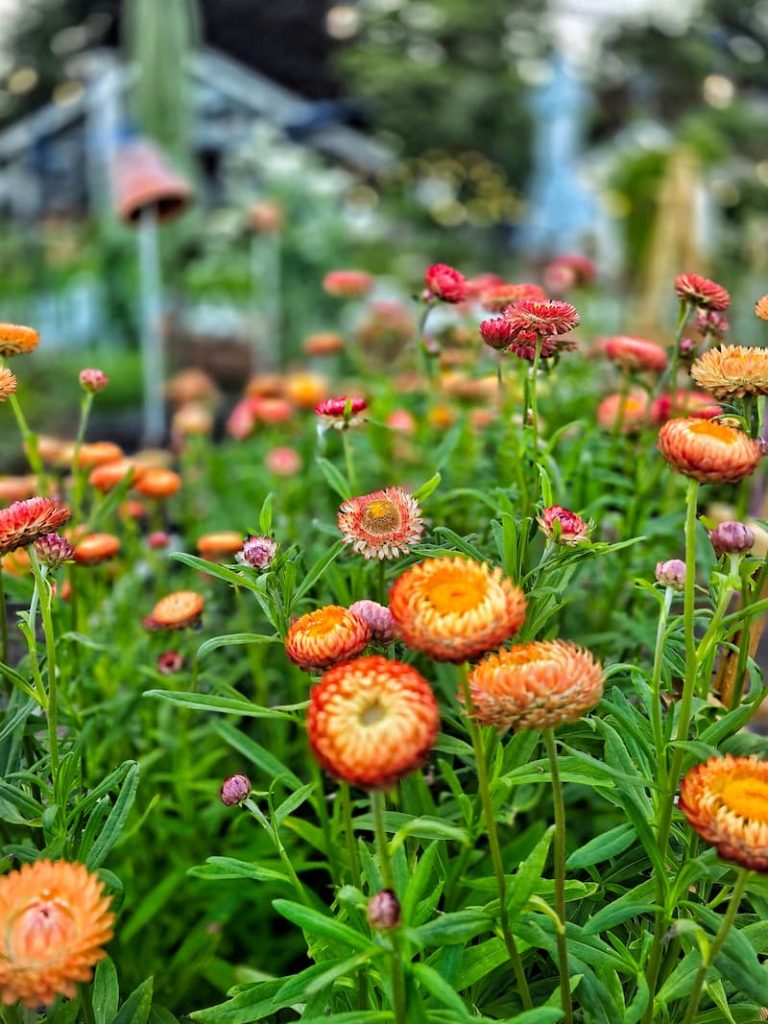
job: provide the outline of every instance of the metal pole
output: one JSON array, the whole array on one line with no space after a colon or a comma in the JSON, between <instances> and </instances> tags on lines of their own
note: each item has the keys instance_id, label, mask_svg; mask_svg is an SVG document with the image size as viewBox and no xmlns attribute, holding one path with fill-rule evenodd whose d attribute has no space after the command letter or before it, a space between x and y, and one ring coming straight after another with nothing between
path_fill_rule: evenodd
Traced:
<instances>
[{"instance_id":1,"label":"metal pole","mask_svg":"<svg viewBox=\"0 0 768 1024\"><path fill-rule=\"evenodd\" d=\"M156 209L151 205L143 208L140 215L138 235L140 280L142 364L144 389L143 444L151 446L160 444L164 438L165 428L164 390L165 372L164 340L162 330L162 284Z\"/></svg>"}]
</instances>

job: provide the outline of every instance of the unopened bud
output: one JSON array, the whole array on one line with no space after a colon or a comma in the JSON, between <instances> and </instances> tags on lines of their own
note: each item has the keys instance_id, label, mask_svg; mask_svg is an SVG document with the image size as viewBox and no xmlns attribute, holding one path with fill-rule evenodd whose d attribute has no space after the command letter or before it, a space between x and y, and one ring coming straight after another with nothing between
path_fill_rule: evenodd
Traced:
<instances>
[{"instance_id":1,"label":"unopened bud","mask_svg":"<svg viewBox=\"0 0 768 1024\"><path fill-rule=\"evenodd\" d=\"M271 564L277 551L278 543L266 536L253 536L246 539L241 550L235 554L235 558L238 563L258 569L265 569Z\"/></svg>"},{"instance_id":2,"label":"unopened bud","mask_svg":"<svg viewBox=\"0 0 768 1024\"><path fill-rule=\"evenodd\" d=\"M369 925L375 930L387 930L397 927L400 923L400 904L395 893L391 890L385 889L375 895L369 900L367 910L367 917Z\"/></svg>"},{"instance_id":3,"label":"unopened bud","mask_svg":"<svg viewBox=\"0 0 768 1024\"><path fill-rule=\"evenodd\" d=\"M79 379L81 386L87 391L94 394L102 391L108 386L109 380L108 376L100 369L92 368L87 368L80 372Z\"/></svg>"},{"instance_id":4,"label":"unopened bud","mask_svg":"<svg viewBox=\"0 0 768 1024\"><path fill-rule=\"evenodd\" d=\"M394 639L396 631L394 620L389 608L371 600L360 600L349 606L349 610L365 621L370 626L373 639L381 643L389 643Z\"/></svg>"},{"instance_id":5,"label":"unopened bud","mask_svg":"<svg viewBox=\"0 0 768 1024\"><path fill-rule=\"evenodd\" d=\"M38 538L35 542L35 551L41 563L52 569L57 568L64 563L74 560L74 548L64 537L54 532Z\"/></svg>"},{"instance_id":6,"label":"unopened bud","mask_svg":"<svg viewBox=\"0 0 768 1024\"><path fill-rule=\"evenodd\" d=\"M252 789L251 781L245 774L236 774L225 779L220 790L220 797L222 802L227 806L235 806L241 804L250 796Z\"/></svg>"},{"instance_id":7,"label":"unopened bud","mask_svg":"<svg viewBox=\"0 0 768 1024\"><path fill-rule=\"evenodd\" d=\"M718 557L724 554L741 554L750 550L755 545L755 537L753 532L747 525L737 521L724 521L708 534Z\"/></svg>"},{"instance_id":8,"label":"unopened bud","mask_svg":"<svg viewBox=\"0 0 768 1024\"><path fill-rule=\"evenodd\" d=\"M682 590L685 584L686 572L686 563L679 559L673 559L663 562L657 563L656 570L656 578L658 582L675 589Z\"/></svg>"}]
</instances>

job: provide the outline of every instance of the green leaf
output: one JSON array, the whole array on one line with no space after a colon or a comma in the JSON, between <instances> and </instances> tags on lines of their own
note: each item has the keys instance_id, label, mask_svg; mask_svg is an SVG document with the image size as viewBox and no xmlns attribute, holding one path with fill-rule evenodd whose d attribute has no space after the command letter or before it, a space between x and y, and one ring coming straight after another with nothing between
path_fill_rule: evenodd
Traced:
<instances>
[{"instance_id":1,"label":"green leaf","mask_svg":"<svg viewBox=\"0 0 768 1024\"><path fill-rule=\"evenodd\" d=\"M438 1000L443 1005L467 1017L471 1016L467 1007L452 987L436 970L424 963L413 963L410 969L412 974L428 992Z\"/></svg>"},{"instance_id":2,"label":"green leaf","mask_svg":"<svg viewBox=\"0 0 768 1024\"><path fill-rule=\"evenodd\" d=\"M507 907L510 917L514 919L518 913L524 909L542 876L549 850L555 831L554 826L550 826L518 869L513 882L508 891Z\"/></svg>"},{"instance_id":3,"label":"green leaf","mask_svg":"<svg viewBox=\"0 0 768 1024\"><path fill-rule=\"evenodd\" d=\"M116 969L111 957L105 957L96 967L93 981L92 1000L95 1020L95 1024L111 1024L117 1012L119 1003L119 987Z\"/></svg>"},{"instance_id":4,"label":"green leaf","mask_svg":"<svg viewBox=\"0 0 768 1024\"><path fill-rule=\"evenodd\" d=\"M274 779L283 778L288 785L296 789L302 785L301 781L284 763L279 760L269 751L226 721L216 721L213 725L214 731L226 742L248 760Z\"/></svg>"},{"instance_id":5,"label":"green leaf","mask_svg":"<svg viewBox=\"0 0 768 1024\"><path fill-rule=\"evenodd\" d=\"M125 1002L114 1019L112 1024L147 1024L153 996L153 978L149 977L135 989Z\"/></svg>"},{"instance_id":6,"label":"green leaf","mask_svg":"<svg viewBox=\"0 0 768 1024\"><path fill-rule=\"evenodd\" d=\"M144 692L143 696L161 699L184 707L188 707L198 710L258 718L290 720L293 715L277 708L263 708L243 700L209 694L184 693L162 690L150 690Z\"/></svg>"},{"instance_id":7,"label":"green leaf","mask_svg":"<svg viewBox=\"0 0 768 1024\"><path fill-rule=\"evenodd\" d=\"M269 493L265 498L260 512L259 521L259 529L262 534L270 536L272 528L273 494Z\"/></svg>"},{"instance_id":8,"label":"green leaf","mask_svg":"<svg viewBox=\"0 0 768 1024\"><path fill-rule=\"evenodd\" d=\"M462 944L484 931L489 930L492 926L492 918L480 909L466 909L450 913L445 913L421 926L407 930L410 939L423 947L433 947L443 945Z\"/></svg>"},{"instance_id":9,"label":"green leaf","mask_svg":"<svg viewBox=\"0 0 768 1024\"><path fill-rule=\"evenodd\" d=\"M121 836L134 803L138 786L140 770L138 764L133 763L127 773L114 806L109 814L99 835L87 855L86 864L91 870L100 867ZM150 983L150 1003L151 1001L151 978Z\"/></svg>"},{"instance_id":10,"label":"green leaf","mask_svg":"<svg viewBox=\"0 0 768 1024\"><path fill-rule=\"evenodd\" d=\"M335 465L325 458L317 457L316 462L331 489L344 501L348 500L352 497L352 493L350 485L346 478Z\"/></svg>"},{"instance_id":11,"label":"green leaf","mask_svg":"<svg viewBox=\"0 0 768 1024\"><path fill-rule=\"evenodd\" d=\"M235 586L253 589L253 586L247 578L236 571L221 565L184 552L173 552L170 557L202 573L216 577Z\"/></svg>"},{"instance_id":12,"label":"green leaf","mask_svg":"<svg viewBox=\"0 0 768 1024\"><path fill-rule=\"evenodd\" d=\"M176 871L170 873L166 876L144 896L129 919L120 926L121 941L128 942L151 920L156 916L174 894L184 876L184 871Z\"/></svg>"},{"instance_id":13,"label":"green leaf","mask_svg":"<svg viewBox=\"0 0 768 1024\"><path fill-rule=\"evenodd\" d=\"M276 821L279 827L285 820L290 815L309 798L315 788L315 782L302 786L288 796L284 802L276 809L274 815Z\"/></svg>"},{"instance_id":14,"label":"green leaf","mask_svg":"<svg viewBox=\"0 0 768 1024\"><path fill-rule=\"evenodd\" d=\"M261 882L277 882L284 883L290 881L287 875L263 866L229 857L213 856L206 859L206 864L190 868L187 873L191 876L215 880L249 879Z\"/></svg>"},{"instance_id":15,"label":"green leaf","mask_svg":"<svg viewBox=\"0 0 768 1024\"><path fill-rule=\"evenodd\" d=\"M418 488L413 494L413 498L418 502L422 502L429 498L439 487L442 480L442 476L440 472L436 472L433 476Z\"/></svg>"},{"instance_id":16,"label":"green leaf","mask_svg":"<svg viewBox=\"0 0 768 1024\"><path fill-rule=\"evenodd\" d=\"M554 1007L542 1007L525 1011L511 1018L506 1019L502 1024L554 1024L562 1019L564 1015L562 1009Z\"/></svg>"},{"instance_id":17,"label":"green leaf","mask_svg":"<svg viewBox=\"0 0 768 1024\"><path fill-rule=\"evenodd\" d=\"M344 547L343 541L338 541L323 554L308 571L300 585L293 594L291 604L292 609L308 593L325 571L339 556Z\"/></svg>"},{"instance_id":18,"label":"green leaf","mask_svg":"<svg viewBox=\"0 0 768 1024\"><path fill-rule=\"evenodd\" d=\"M282 916L310 934L317 935L349 947L363 951L369 949L374 945L371 941L360 933L345 925L313 909L294 902L282 899L272 900L273 908Z\"/></svg>"},{"instance_id":19,"label":"green leaf","mask_svg":"<svg viewBox=\"0 0 768 1024\"><path fill-rule=\"evenodd\" d=\"M250 633L236 633L216 636L208 639L198 648L197 657L201 661L208 653L221 647L254 644L281 643L281 638L276 635L266 635Z\"/></svg>"},{"instance_id":20,"label":"green leaf","mask_svg":"<svg viewBox=\"0 0 768 1024\"><path fill-rule=\"evenodd\" d=\"M569 870L579 870L606 861L626 850L638 840L633 825L626 823L614 828L605 833L600 835L589 841L569 856L566 865Z\"/></svg>"}]
</instances>

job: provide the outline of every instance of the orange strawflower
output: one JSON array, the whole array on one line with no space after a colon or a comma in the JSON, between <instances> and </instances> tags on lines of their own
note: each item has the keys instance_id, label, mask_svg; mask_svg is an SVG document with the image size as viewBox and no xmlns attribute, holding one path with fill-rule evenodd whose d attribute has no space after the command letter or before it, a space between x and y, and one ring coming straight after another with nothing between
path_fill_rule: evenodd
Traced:
<instances>
[{"instance_id":1,"label":"orange strawflower","mask_svg":"<svg viewBox=\"0 0 768 1024\"><path fill-rule=\"evenodd\" d=\"M31 1011L42 1005L50 1006L58 995L73 999L77 993L77 984L91 981L93 968L106 954L102 947L112 938L114 917L110 909L110 897L104 895L104 883L82 864L59 861L40 860L0 877L0 994L5 1005L20 1001Z\"/></svg>"},{"instance_id":2,"label":"orange strawflower","mask_svg":"<svg viewBox=\"0 0 768 1024\"><path fill-rule=\"evenodd\" d=\"M597 410L597 419L600 427L607 431L613 431L620 421L622 434L635 434L644 428L648 423L651 410L651 402L647 393L640 388L633 388L626 396L616 393L606 396L600 403Z\"/></svg>"},{"instance_id":3,"label":"orange strawflower","mask_svg":"<svg viewBox=\"0 0 768 1024\"><path fill-rule=\"evenodd\" d=\"M197 550L201 556L210 560L234 555L243 548L243 534L233 531L223 531L204 535L197 540Z\"/></svg>"},{"instance_id":4,"label":"orange strawflower","mask_svg":"<svg viewBox=\"0 0 768 1024\"><path fill-rule=\"evenodd\" d=\"M34 497L27 500L15 502L5 509L0 510L0 555L31 544L39 537L55 531L70 519L71 514L68 508L59 504L54 500L41 497Z\"/></svg>"},{"instance_id":5,"label":"orange strawflower","mask_svg":"<svg viewBox=\"0 0 768 1024\"><path fill-rule=\"evenodd\" d=\"M333 775L351 784L369 788L388 788L424 762L437 737L440 719L438 706L431 688L421 675L411 666L376 655L354 659L330 669L311 691L307 720L308 734L312 752L323 767Z\"/></svg>"},{"instance_id":6,"label":"orange strawflower","mask_svg":"<svg viewBox=\"0 0 768 1024\"><path fill-rule=\"evenodd\" d=\"M421 510L413 497L401 487L390 487L365 496L352 498L342 503L338 515L338 525L345 543L350 545L367 559L390 559L407 553L421 537L424 529L421 518Z\"/></svg>"},{"instance_id":7,"label":"orange strawflower","mask_svg":"<svg viewBox=\"0 0 768 1024\"><path fill-rule=\"evenodd\" d=\"M26 548L20 548L0 557L0 570L11 576L18 577L31 573L32 569L30 556Z\"/></svg>"},{"instance_id":8,"label":"orange strawflower","mask_svg":"<svg viewBox=\"0 0 768 1024\"><path fill-rule=\"evenodd\" d=\"M768 295L764 295L755 303L754 310L756 316L761 319L768 321Z\"/></svg>"},{"instance_id":9,"label":"orange strawflower","mask_svg":"<svg viewBox=\"0 0 768 1024\"><path fill-rule=\"evenodd\" d=\"M335 332L316 332L305 337L302 343L302 347L305 354L311 357L323 357L336 355L344 351L345 345L343 336Z\"/></svg>"},{"instance_id":10,"label":"orange strawflower","mask_svg":"<svg viewBox=\"0 0 768 1024\"><path fill-rule=\"evenodd\" d=\"M0 478L0 502L5 502L10 503L16 501L20 501L34 496L38 486L37 477L31 474L23 476L11 476Z\"/></svg>"},{"instance_id":11,"label":"orange strawflower","mask_svg":"<svg viewBox=\"0 0 768 1024\"><path fill-rule=\"evenodd\" d=\"M633 370L663 371L667 366L667 352L662 346L653 341L642 338L622 335L609 338L604 342L604 351L606 356L620 367Z\"/></svg>"},{"instance_id":12,"label":"orange strawflower","mask_svg":"<svg viewBox=\"0 0 768 1024\"><path fill-rule=\"evenodd\" d=\"M715 756L691 769L681 782L679 806L691 826L709 843L715 846L720 856L750 869L764 872L768 871L768 762L754 756Z\"/></svg>"},{"instance_id":13,"label":"orange strawflower","mask_svg":"<svg viewBox=\"0 0 768 1024\"><path fill-rule=\"evenodd\" d=\"M285 379L284 386L286 397L298 407L308 410L313 409L328 396L329 384L327 378L321 375L308 372L297 372L289 374Z\"/></svg>"},{"instance_id":14,"label":"orange strawflower","mask_svg":"<svg viewBox=\"0 0 768 1024\"><path fill-rule=\"evenodd\" d=\"M426 560L408 569L395 582L390 595L390 608L400 636L407 644L439 661L461 662L477 656L502 643L515 634L525 620L526 601L523 592L502 574L502 570L458 556Z\"/></svg>"},{"instance_id":15,"label":"orange strawflower","mask_svg":"<svg viewBox=\"0 0 768 1024\"><path fill-rule=\"evenodd\" d=\"M103 465L123 459L124 454L122 448L113 442L101 441L81 445L78 457L78 468L89 468Z\"/></svg>"},{"instance_id":16,"label":"orange strawflower","mask_svg":"<svg viewBox=\"0 0 768 1024\"><path fill-rule=\"evenodd\" d=\"M179 491L182 483L181 478L177 473L169 469L154 466L146 468L135 483L135 489L145 496L160 499L171 497Z\"/></svg>"},{"instance_id":17,"label":"orange strawflower","mask_svg":"<svg viewBox=\"0 0 768 1024\"><path fill-rule=\"evenodd\" d=\"M116 536L106 533L93 533L86 536L75 545L74 552L74 560L78 565L93 566L98 565L113 558L120 552L121 542Z\"/></svg>"},{"instance_id":18,"label":"orange strawflower","mask_svg":"<svg viewBox=\"0 0 768 1024\"><path fill-rule=\"evenodd\" d=\"M120 459L100 465L93 469L89 476L89 483L102 493L108 493L121 483L131 472L135 481L145 470L133 461L129 459Z\"/></svg>"},{"instance_id":19,"label":"orange strawflower","mask_svg":"<svg viewBox=\"0 0 768 1024\"><path fill-rule=\"evenodd\" d=\"M200 619L203 611L205 602L201 595L193 591L178 591L170 594L158 601L149 617L144 620L145 627L151 629L181 629L196 625Z\"/></svg>"},{"instance_id":20,"label":"orange strawflower","mask_svg":"<svg viewBox=\"0 0 768 1024\"><path fill-rule=\"evenodd\" d=\"M190 368L175 375L167 384L165 390L169 401L175 406L182 406L190 402L200 401L205 402L215 402L218 397L218 388L210 376L202 370L195 368Z\"/></svg>"},{"instance_id":21,"label":"orange strawflower","mask_svg":"<svg viewBox=\"0 0 768 1024\"><path fill-rule=\"evenodd\" d=\"M566 641L556 640L515 645L487 656L470 671L469 681L475 719L481 724L506 729L552 728L564 722L576 720L600 701L603 689L602 665L586 650Z\"/></svg>"},{"instance_id":22,"label":"orange strawflower","mask_svg":"<svg viewBox=\"0 0 768 1024\"><path fill-rule=\"evenodd\" d=\"M36 348L39 342L39 333L31 327L6 323L0 323L0 357L8 357L30 352Z\"/></svg>"},{"instance_id":23,"label":"orange strawflower","mask_svg":"<svg viewBox=\"0 0 768 1024\"><path fill-rule=\"evenodd\" d=\"M14 374L8 369L4 367L0 367L0 403L4 402L8 397L16 392L17 388L17 380Z\"/></svg>"},{"instance_id":24,"label":"orange strawflower","mask_svg":"<svg viewBox=\"0 0 768 1024\"><path fill-rule=\"evenodd\" d=\"M768 349L739 346L724 346L710 349L698 358L691 368L691 375L699 386L712 393L719 399L730 399L747 395L768 395Z\"/></svg>"},{"instance_id":25,"label":"orange strawflower","mask_svg":"<svg viewBox=\"0 0 768 1024\"><path fill-rule=\"evenodd\" d=\"M691 418L678 418L667 421L660 429L657 444L664 458L677 472L705 483L729 483L736 482L751 474L757 466L762 456L760 445L740 430L716 421Z\"/></svg>"},{"instance_id":26,"label":"orange strawflower","mask_svg":"<svg viewBox=\"0 0 768 1024\"><path fill-rule=\"evenodd\" d=\"M363 619L347 609L339 606L328 605L300 617L291 625L285 640L286 653L291 660L305 670L324 668L354 658L364 650L372 638L371 628Z\"/></svg>"}]
</instances>

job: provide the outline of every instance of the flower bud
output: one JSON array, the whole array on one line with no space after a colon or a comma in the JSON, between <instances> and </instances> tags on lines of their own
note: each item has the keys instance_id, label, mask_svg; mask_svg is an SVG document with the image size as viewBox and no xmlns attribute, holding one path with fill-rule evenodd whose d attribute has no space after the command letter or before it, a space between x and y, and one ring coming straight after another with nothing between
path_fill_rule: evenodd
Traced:
<instances>
[{"instance_id":1,"label":"flower bud","mask_svg":"<svg viewBox=\"0 0 768 1024\"><path fill-rule=\"evenodd\" d=\"M541 514L537 518L537 523L549 541L570 546L575 546L588 540L591 528L589 523L577 514L564 507L557 505L542 508Z\"/></svg>"},{"instance_id":2,"label":"flower bud","mask_svg":"<svg viewBox=\"0 0 768 1024\"><path fill-rule=\"evenodd\" d=\"M656 581L664 585L679 590L684 588L686 573L686 567L685 562L679 559L673 559L663 562L657 563L656 570Z\"/></svg>"},{"instance_id":3,"label":"flower bud","mask_svg":"<svg viewBox=\"0 0 768 1024\"><path fill-rule=\"evenodd\" d=\"M397 927L400 923L400 904L393 890L385 889L371 897L368 903L367 912L368 925L377 930L387 930Z\"/></svg>"},{"instance_id":4,"label":"flower bud","mask_svg":"<svg viewBox=\"0 0 768 1024\"><path fill-rule=\"evenodd\" d=\"M349 610L355 614L370 626L372 634L372 639L381 643L389 643L394 639L396 631L394 620L389 608L371 600L360 600L349 606Z\"/></svg>"},{"instance_id":5,"label":"flower bud","mask_svg":"<svg viewBox=\"0 0 768 1024\"><path fill-rule=\"evenodd\" d=\"M750 550L755 543L755 537L753 531L745 524L735 521L724 521L708 534L718 557L724 554L741 554Z\"/></svg>"},{"instance_id":6,"label":"flower bud","mask_svg":"<svg viewBox=\"0 0 768 1024\"><path fill-rule=\"evenodd\" d=\"M267 569L272 562L277 551L278 546L276 542L267 536L251 536L246 539L241 550L235 554L235 558L238 563L257 569Z\"/></svg>"},{"instance_id":7,"label":"flower bud","mask_svg":"<svg viewBox=\"0 0 768 1024\"><path fill-rule=\"evenodd\" d=\"M54 532L39 537L35 542L35 551L41 563L52 569L57 568L64 563L74 560L74 547L62 536Z\"/></svg>"},{"instance_id":8,"label":"flower bud","mask_svg":"<svg viewBox=\"0 0 768 1024\"><path fill-rule=\"evenodd\" d=\"M181 671L184 666L184 658L178 651L169 650L160 654L156 661L156 667L159 672L164 675L172 675Z\"/></svg>"},{"instance_id":9,"label":"flower bud","mask_svg":"<svg viewBox=\"0 0 768 1024\"><path fill-rule=\"evenodd\" d=\"M109 380L108 376L100 369L92 368L87 368L80 372L79 379L81 386L88 392L94 394L102 391L108 386Z\"/></svg>"},{"instance_id":10,"label":"flower bud","mask_svg":"<svg viewBox=\"0 0 768 1024\"><path fill-rule=\"evenodd\" d=\"M236 774L225 779L220 790L220 797L222 802L227 806L235 806L241 804L250 796L252 789L251 781L245 774Z\"/></svg>"}]
</instances>

